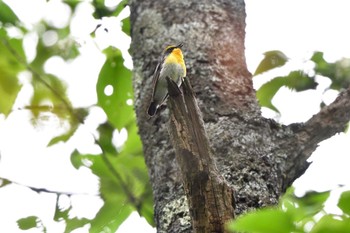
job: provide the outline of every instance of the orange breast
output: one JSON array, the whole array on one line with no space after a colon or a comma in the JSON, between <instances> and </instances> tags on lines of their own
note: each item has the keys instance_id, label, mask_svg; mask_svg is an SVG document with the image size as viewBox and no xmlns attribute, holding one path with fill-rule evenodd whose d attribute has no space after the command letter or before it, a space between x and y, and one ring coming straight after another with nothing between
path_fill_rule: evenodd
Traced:
<instances>
[{"instance_id":1,"label":"orange breast","mask_svg":"<svg viewBox=\"0 0 350 233\"><path fill-rule=\"evenodd\" d=\"M182 51L178 48L176 48L171 52L173 53L169 54L165 61L165 63L176 63L181 65L184 70L185 77L186 75L186 68L185 63L183 57Z\"/></svg>"}]
</instances>

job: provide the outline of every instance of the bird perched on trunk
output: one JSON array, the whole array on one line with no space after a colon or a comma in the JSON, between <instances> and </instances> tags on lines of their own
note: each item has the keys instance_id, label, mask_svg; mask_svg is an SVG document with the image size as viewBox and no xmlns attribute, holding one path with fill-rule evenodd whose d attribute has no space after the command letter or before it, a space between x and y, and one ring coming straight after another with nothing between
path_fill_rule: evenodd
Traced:
<instances>
[{"instance_id":1,"label":"bird perched on trunk","mask_svg":"<svg viewBox=\"0 0 350 233\"><path fill-rule=\"evenodd\" d=\"M181 49L183 45L181 42L179 45L173 46L175 45L168 46L165 48L158 64L156 67L153 78L153 92L151 102L147 111L149 116L154 116L160 106L164 103L168 96L168 90L166 77L168 77L174 81L180 87L184 78L186 77L186 67Z\"/></svg>"}]
</instances>

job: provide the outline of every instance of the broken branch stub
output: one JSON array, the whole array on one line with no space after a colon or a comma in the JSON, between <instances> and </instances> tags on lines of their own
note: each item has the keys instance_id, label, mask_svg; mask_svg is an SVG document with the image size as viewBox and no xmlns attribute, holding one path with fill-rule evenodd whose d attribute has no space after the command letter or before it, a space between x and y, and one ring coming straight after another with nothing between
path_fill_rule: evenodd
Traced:
<instances>
[{"instance_id":1,"label":"broken branch stub","mask_svg":"<svg viewBox=\"0 0 350 233\"><path fill-rule=\"evenodd\" d=\"M187 77L182 84L183 93L177 86L171 79L167 79L168 84L169 98L168 103L170 111L169 130L170 137L176 154L176 158L180 168L182 176L185 192L189 203L190 215L194 232L226 232L225 227L225 223L234 218L234 191L227 183L220 174L215 164L215 162L205 130L201 114L191 86Z\"/></svg>"}]
</instances>

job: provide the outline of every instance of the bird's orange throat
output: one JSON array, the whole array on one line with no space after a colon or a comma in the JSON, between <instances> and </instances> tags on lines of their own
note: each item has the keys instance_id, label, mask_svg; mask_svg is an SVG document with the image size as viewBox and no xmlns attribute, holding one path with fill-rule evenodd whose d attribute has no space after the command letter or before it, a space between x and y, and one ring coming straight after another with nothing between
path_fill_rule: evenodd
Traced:
<instances>
[{"instance_id":1,"label":"bird's orange throat","mask_svg":"<svg viewBox=\"0 0 350 233\"><path fill-rule=\"evenodd\" d=\"M167 56L169 57L167 57L165 62L168 63L173 63L180 64L183 68L185 72L186 75L186 68L181 49L177 48L176 48L171 52L172 53Z\"/></svg>"}]
</instances>

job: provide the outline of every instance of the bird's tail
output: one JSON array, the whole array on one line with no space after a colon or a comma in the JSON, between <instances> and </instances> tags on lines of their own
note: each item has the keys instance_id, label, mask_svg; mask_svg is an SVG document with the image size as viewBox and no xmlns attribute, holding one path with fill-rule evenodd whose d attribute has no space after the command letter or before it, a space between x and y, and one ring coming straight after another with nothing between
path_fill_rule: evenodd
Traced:
<instances>
[{"instance_id":1,"label":"bird's tail","mask_svg":"<svg viewBox=\"0 0 350 233\"><path fill-rule=\"evenodd\" d=\"M157 105L155 101L151 102L151 103L149 107L147 112L149 116L152 116L150 117L154 116L157 110Z\"/></svg>"}]
</instances>

